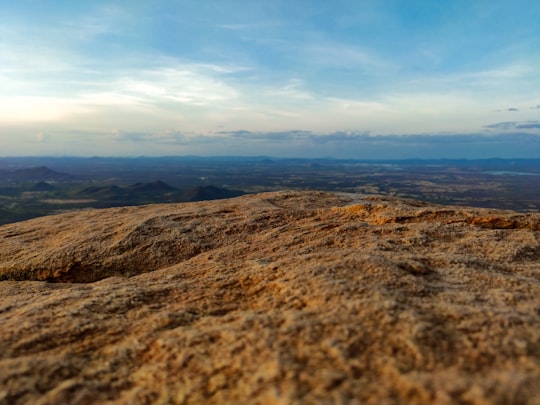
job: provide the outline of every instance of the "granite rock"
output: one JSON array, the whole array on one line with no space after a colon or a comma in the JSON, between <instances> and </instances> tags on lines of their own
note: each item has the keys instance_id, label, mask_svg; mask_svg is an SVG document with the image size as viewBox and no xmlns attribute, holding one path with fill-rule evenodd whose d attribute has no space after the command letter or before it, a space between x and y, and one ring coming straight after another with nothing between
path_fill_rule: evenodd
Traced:
<instances>
[{"instance_id":1,"label":"granite rock","mask_svg":"<svg viewBox=\"0 0 540 405\"><path fill-rule=\"evenodd\" d=\"M63 214L0 226L0 404L112 403L247 404L455 404L540 404L540 215L471 208L441 206L389 197L332 193L282 191L207 202L89 210Z\"/></svg>"}]
</instances>

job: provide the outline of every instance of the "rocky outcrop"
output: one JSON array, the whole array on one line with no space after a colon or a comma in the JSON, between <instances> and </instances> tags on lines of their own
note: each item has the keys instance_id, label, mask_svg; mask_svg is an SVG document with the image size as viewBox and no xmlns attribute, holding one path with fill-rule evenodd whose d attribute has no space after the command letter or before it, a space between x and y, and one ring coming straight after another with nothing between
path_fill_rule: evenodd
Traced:
<instances>
[{"instance_id":1,"label":"rocky outcrop","mask_svg":"<svg viewBox=\"0 0 540 405\"><path fill-rule=\"evenodd\" d=\"M0 381L0 403L243 403L258 404L343 403L539 404L540 389L540 215L440 206L388 197L312 192L276 192L208 202L90 210L47 217L0 227Z\"/></svg>"}]
</instances>

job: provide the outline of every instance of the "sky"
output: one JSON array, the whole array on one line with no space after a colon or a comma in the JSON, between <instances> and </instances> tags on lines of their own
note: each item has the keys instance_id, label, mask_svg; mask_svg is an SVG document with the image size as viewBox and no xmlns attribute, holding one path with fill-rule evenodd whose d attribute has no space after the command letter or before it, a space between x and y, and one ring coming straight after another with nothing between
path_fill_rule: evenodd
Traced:
<instances>
[{"instance_id":1,"label":"sky","mask_svg":"<svg viewBox=\"0 0 540 405\"><path fill-rule=\"evenodd\" d=\"M291 157L323 157L368 159L403 158L540 158L540 2L536 0L348 0L91 0L0 0L0 156L69 156L256 155Z\"/></svg>"}]
</instances>

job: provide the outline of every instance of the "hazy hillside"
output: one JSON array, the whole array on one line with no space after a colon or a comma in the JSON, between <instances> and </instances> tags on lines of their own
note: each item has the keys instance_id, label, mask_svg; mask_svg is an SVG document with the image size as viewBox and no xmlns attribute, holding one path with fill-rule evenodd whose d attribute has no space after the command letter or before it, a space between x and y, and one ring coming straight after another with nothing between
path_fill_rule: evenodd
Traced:
<instances>
[{"instance_id":1,"label":"hazy hillside","mask_svg":"<svg viewBox=\"0 0 540 405\"><path fill-rule=\"evenodd\" d=\"M24 168L11 171L4 170L0 171L0 177L4 180L19 182L22 181L65 181L72 180L75 178L69 174L61 173L57 172L45 166L39 166L41 167Z\"/></svg>"},{"instance_id":2,"label":"hazy hillside","mask_svg":"<svg viewBox=\"0 0 540 405\"><path fill-rule=\"evenodd\" d=\"M306 403L387 404L539 404L540 388L540 215L471 208L442 206L387 197L315 192L274 192L216 201L115 208L66 213L0 227L0 404L106 403L187 403L302 404Z\"/></svg>"}]
</instances>

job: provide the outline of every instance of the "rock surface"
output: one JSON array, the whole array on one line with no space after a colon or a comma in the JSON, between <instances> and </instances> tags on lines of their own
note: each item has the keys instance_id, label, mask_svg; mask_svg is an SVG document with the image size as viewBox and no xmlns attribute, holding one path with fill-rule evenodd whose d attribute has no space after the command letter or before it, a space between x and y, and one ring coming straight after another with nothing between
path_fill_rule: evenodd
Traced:
<instances>
[{"instance_id":1,"label":"rock surface","mask_svg":"<svg viewBox=\"0 0 540 405\"><path fill-rule=\"evenodd\" d=\"M47 217L0 227L0 404L121 403L386 404L540 404L540 215L438 206L387 197L311 192L276 192L210 202L92 210Z\"/></svg>"}]
</instances>

